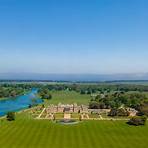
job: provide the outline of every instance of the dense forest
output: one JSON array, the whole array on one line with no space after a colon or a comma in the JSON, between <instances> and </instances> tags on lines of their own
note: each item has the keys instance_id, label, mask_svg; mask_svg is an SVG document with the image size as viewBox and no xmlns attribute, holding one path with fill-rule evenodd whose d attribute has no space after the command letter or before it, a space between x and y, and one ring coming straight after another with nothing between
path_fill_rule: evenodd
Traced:
<instances>
[{"instance_id":1,"label":"dense forest","mask_svg":"<svg viewBox=\"0 0 148 148\"><path fill-rule=\"evenodd\" d=\"M11 97L15 97L23 94L29 91L30 89L31 91L32 86L31 85L29 86L30 85L20 84L1 84L0 87L0 100L2 98L3 99Z\"/></svg>"},{"instance_id":2,"label":"dense forest","mask_svg":"<svg viewBox=\"0 0 148 148\"><path fill-rule=\"evenodd\" d=\"M99 84L95 83L96 84L90 83L91 84L83 83L58 83L48 84L48 83L45 85L40 85L40 87L44 88L48 88L50 90L64 90L75 91L79 92L83 94L83 93L87 93L89 94L99 92L97 91L103 92L118 91L122 91L126 92L131 91L148 92L148 86L142 85L126 84L118 84L102 83L97 83Z\"/></svg>"},{"instance_id":3,"label":"dense forest","mask_svg":"<svg viewBox=\"0 0 148 148\"><path fill-rule=\"evenodd\" d=\"M141 92L113 92L114 93L110 93L102 94L102 93L95 96L94 99L91 99L90 106L90 108L98 108L103 109L114 108L118 108L122 106L122 105L126 107L137 108L138 108L139 105L147 101L148 101L148 96Z\"/></svg>"}]
</instances>

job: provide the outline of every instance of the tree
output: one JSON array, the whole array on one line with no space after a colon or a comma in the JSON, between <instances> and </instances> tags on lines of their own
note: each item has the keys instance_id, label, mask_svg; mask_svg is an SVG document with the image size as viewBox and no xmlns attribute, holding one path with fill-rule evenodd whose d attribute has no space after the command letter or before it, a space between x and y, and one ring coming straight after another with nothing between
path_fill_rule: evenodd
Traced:
<instances>
[{"instance_id":1,"label":"tree","mask_svg":"<svg viewBox=\"0 0 148 148\"><path fill-rule=\"evenodd\" d=\"M139 113L138 111L138 115L143 116L141 115L146 115L148 118L148 102L145 102L139 106L138 109Z\"/></svg>"},{"instance_id":2,"label":"tree","mask_svg":"<svg viewBox=\"0 0 148 148\"><path fill-rule=\"evenodd\" d=\"M16 91L14 90L10 92L10 96L12 97L16 97Z\"/></svg>"},{"instance_id":3,"label":"tree","mask_svg":"<svg viewBox=\"0 0 148 148\"><path fill-rule=\"evenodd\" d=\"M94 101L92 102L90 102L89 107L91 109L99 109L100 107L99 103Z\"/></svg>"},{"instance_id":4,"label":"tree","mask_svg":"<svg viewBox=\"0 0 148 148\"><path fill-rule=\"evenodd\" d=\"M141 125L145 125L147 118L146 116L136 116L132 117L127 123L130 125L134 125L137 126Z\"/></svg>"},{"instance_id":5,"label":"tree","mask_svg":"<svg viewBox=\"0 0 148 148\"><path fill-rule=\"evenodd\" d=\"M86 94L85 90L81 90L80 93L81 94L83 95Z\"/></svg>"},{"instance_id":6,"label":"tree","mask_svg":"<svg viewBox=\"0 0 148 148\"><path fill-rule=\"evenodd\" d=\"M9 121L11 121L15 120L15 112L8 112L7 115L7 120Z\"/></svg>"},{"instance_id":7,"label":"tree","mask_svg":"<svg viewBox=\"0 0 148 148\"><path fill-rule=\"evenodd\" d=\"M32 104L30 105L35 106L37 103L37 98L32 98L31 100Z\"/></svg>"},{"instance_id":8,"label":"tree","mask_svg":"<svg viewBox=\"0 0 148 148\"><path fill-rule=\"evenodd\" d=\"M118 108L115 108L111 109L111 110L108 115L109 116L113 116L111 117L116 116L128 116L129 114L126 109L122 108L116 109Z\"/></svg>"},{"instance_id":9,"label":"tree","mask_svg":"<svg viewBox=\"0 0 148 148\"><path fill-rule=\"evenodd\" d=\"M45 88L46 89L42 88L44 89L39 90L39 95L40 95L42 99L48 99L48 100L52 99L52 95L51 95L49 90Z\"/></svg>"},{"instance_id":10,"label":"tree","mask_svg":"<svg viewBox=\"0 0 148 148\"><path fill-rule=\"evenodd\" d=\"M29 103L28 108L32 108L32 105L30 104Z\"/></svg>"},{"instance_id":11,"label":"tree","mask_svg":"<svg viewBox=\"0 0 148 148\"><path fill-rule=\"evenodd\" d=\"M41 107L42 109L46 107L45 106L43 103Z\"/></svg>"}]
</instances>

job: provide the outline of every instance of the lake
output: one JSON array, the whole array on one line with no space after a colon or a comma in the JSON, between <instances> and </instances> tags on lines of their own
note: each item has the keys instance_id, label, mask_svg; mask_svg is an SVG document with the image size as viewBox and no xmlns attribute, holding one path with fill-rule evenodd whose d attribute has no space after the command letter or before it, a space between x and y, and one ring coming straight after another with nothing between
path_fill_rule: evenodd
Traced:
<instances>
[{"instance_id":1,"label":"lake","mask_svg":"<svg viewBox=\"0 0 148 148\"><path fill-rule=\"evenodd\" d=\"M42 99L36 97L37 91L37 89L33 89L32 91L24 95L20 96L17 97L12 99L0 100L0 116L3 116L7 114L7 112L12 111L19 111L25 109L29 107L29 105L35 104L39 104L43 102Z\"/></svg>"}]
</instances>

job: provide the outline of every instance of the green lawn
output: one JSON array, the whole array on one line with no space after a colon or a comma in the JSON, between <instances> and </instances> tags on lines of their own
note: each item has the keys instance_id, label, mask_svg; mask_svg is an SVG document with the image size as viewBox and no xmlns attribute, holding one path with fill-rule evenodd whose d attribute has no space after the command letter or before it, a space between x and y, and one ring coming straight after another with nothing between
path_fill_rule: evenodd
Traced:
<instances>
[{"instance_id":1,"label":"green lawn","mask_svg":"<svg viewBox=\"0 0 148 148\"><path fill-rule=\"evenodd\" d=\"M99 115L97 114L89 114L89 118L99 118Z\"/></svg>"},{"instance_id":2,"label":"green lawn","mask_svg":"<svg viewBox=\"0 0 148 148\"><path fill-rule=\"evenodd\" d=\"M74 125L61 125L57 123L53 123L47 120L34 120L30 117L29 117L24 113L17 116L17 120L13 122L0 121L0 148L144 148L148 147L148 125L146 126L136 127L127 125L124 121L84 121L78 124Z\"/></svg>"},{"instance_id":3,"label":"green lawn","mask_svg":"<svg viewBox=\"0 0 148 148\"><path fill-rule=\"evenodd\" d=\"M71 116L71 118L74 118L79 119L80 118L80 114L76 113L72 113Z\"/></svg>"},{"instance_id":4,"label":"green lawn","mask_svg":"<svg viewBox=\"0 0 148 148\"><path fill-rule=\"evenodd\" d=\"M64 118L64 114L62 113L57 113L56 115L55 113L55 118L58 119L63 119Z\"/></svg>"},{"instance_id":5,"label":"green lawn","mask_svg":"<svg viewBox=\"0 0 148 148\"><path fill-rule=\"evenodd\" d=\"M60 102L65 104L67 103L72 104L70 103L84 104L88 104L91 98L90 95L81 95L81 94L74 91L51 91L52 97L53 98L49 101L46 101L46 104L58 104Z\"/></svg>"}]
</instances>

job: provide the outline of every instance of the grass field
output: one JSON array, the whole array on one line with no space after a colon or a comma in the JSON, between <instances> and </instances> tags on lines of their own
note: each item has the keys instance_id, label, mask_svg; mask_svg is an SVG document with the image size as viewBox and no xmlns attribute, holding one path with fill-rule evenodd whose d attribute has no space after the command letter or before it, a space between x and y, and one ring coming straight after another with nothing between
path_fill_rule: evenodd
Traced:
<instances>
[{"instance_id":1,"label":"grass field","mask_svg":"<svg viewBox=\"0 0 148 148\"><path fill-rule=\"evenodd\" d=\"M56 115L55 113L55 118L58 119L63 119L64 115L63 113L57 113Z\"/></svg>"},{"instance_id":2,"label":"grass field","mask_svg":"<svg viewBox=\"0 0 148 148\"><path fill-rule=\"evenodd\" d=\"M79 119L80 118L80 114L76 113L72 113L74 114L71 114L71 118L74 118Z\"/></svg>"},{"instance_id":3,"label":"grass field","mask_svg":"<svg viewBox=\"0 0 148 148\"><path fill-rule=\"evenodd\" d=\"M112 148L144 148L148 147L148 125L139 127L129 126L123 121L84 121L78 124L74 125L61 125L57 123L53 123L47 120L34 120L30 117L24 113L18 115L15 122L0 121L0 148Z\"/></svg>"},{"instance_id":4,"label":"grass field","mask_svg":"<svg viewBox=\"0 0 148 148\"><path fill-rule=\"evenodd\" d=\"M60 102L65 104L67 103L72 104L70 103L84 104L88 104L91 98L90 95L81 95L81 94L74 91L51 91L52 97L52 99L51 100L46 102L46 104L58 104Z\"/></svg>"},{"instance_id":5,"label":"grass field","mask_svg":"<svg viewBox=\"0 0 148 148\"><path fill-rule=\"evenodd\" d=\"M89 118L99 118L99 115L97 114L89 114Z\"/></svg>"}]
</instances>

